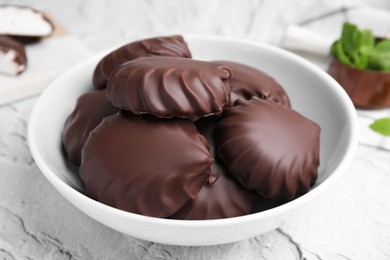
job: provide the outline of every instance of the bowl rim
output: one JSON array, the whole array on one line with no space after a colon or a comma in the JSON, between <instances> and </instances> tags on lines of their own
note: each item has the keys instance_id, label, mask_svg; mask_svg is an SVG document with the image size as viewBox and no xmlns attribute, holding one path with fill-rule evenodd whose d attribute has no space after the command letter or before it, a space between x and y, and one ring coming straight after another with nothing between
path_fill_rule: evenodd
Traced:
<instances>
[{"instance_id":1,"label":"bowl rim","mask_svg":"<svg viewBox=\"0 0 390 260\"><path fill-rule=\"evenodd\" d=\"M288 51L275 46L247 39L240 39L226 36L204 35L197 35L183 34L184 40L201 40L217 42L227 42L237 44L243 44L282 55L321 77L331 86L336 93L342 97L345 111L348 115L350 130L349 140L344 157L336 167L331 175L327 178L319 185L305 194L291 201L271 209L247 215L229 218L204 220L185 220L161 218L146 216L121 210L94 200L73 188L64 182L49 168L39 150L38 140L35 137L35 130L40 117L37 113L42 103L41 100L45 99L54 89L56 85L63 80L91 62L109 51L104 51L92 56L69 70L58 77L42 92L32 111L28 125L28 142L30 150L34 160L39 168L52 185L56 184L63 190L99 209L119 216L128 219L132 219L140 222L170 226L205 228L210 227L220 227L234 224L235 225L266 219L290 212L293 208L297 208L302 206L313 200L330 187L342 176L346 169L352 161L358 146L358 132L357 113L349 97L343 88L329 75L325 71L301 57Z\"/></svg>"}]
</instances>

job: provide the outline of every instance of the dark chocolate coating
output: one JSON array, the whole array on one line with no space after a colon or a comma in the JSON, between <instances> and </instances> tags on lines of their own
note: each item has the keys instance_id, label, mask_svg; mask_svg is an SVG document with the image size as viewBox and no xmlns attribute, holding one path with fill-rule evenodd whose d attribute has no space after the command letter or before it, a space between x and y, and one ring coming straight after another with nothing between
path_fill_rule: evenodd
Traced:
<instances>
[{"instance_id":1,"label":"dark chocolate coating","mask_svg":"<svg viewBox=\"0 0 390 260\"><path fill-rule=\"evenodd\" d=\"M192 122L186 119L159 119L153 116L135 116L128 112L126 116L122 112L115 115L105 118L100 125L92 131L82 151L82 161L80 169L80 176L85 185L86 195L108 205L131 212L156 217L167 217L178 211L182 207L191 199L195 197L210 175L210 166L213 161L205 139L198 132Z\"/></svg>"},{"instance_id":2,"label":"dark chocolate coating","mask_svg":"<svg viewBox=\"0 0 390 260\"><path fill-rule=\"evenodd\" d=\"M99 91L94 91L85 93L78 98L76 105L74 109L67 119L64 126L63 139L64 147L70 161L79 166L81 162L81 151L90 133L102 120L103 118L116 113L120 110L115 107L106 99L106 95L104 90Z\"/></svg>"},{"instance_id":3,"label":"dark chocolate coating","mask_svg":"<svg viewBox=\"0 0 390 260\"><path fill-rule=\"evenodd\" d=\"M191 200L182 208L170 218L178 219L193 220L216 219L234 217L250 214L258 210L263 210L271 208L277 205L277 201L264 199L260 195L253 191L249 191L240 184L227 170L220 159L216 156L215 145L214 130L219 120L219 116L210 116L196 121L195 123L199 132L207 139L211 153L214 157L214 161L211 167L211 173L213 176L211 182L207 182L202 188L195 199Z\"/></svg>"},{"instance_id":4,"label":"dark chocolate coating","mask_svg":"<svg viewBox=\"0 0 390 260\"><path fill-rule=\"evenodd\" d=\"M367 70L357 69L342 63L334 57L332 56L328 69L328 73L345 89L355 106L359 108L374 109L390 107L390 72L386 72Z\"/></svg>"},{"instance_id":5,"label":"dark chocolate coating","mask_svg":"<svg viewBox=\"0 0 390 260\"><path fill-rule=\"evenodd\" d=\"M290 107L290 102L288 96L285 91L276 80L271 77L265 73L259 70L249 66L235 62L229 61L215 61L218 63L229 67L232 71L232 76L230 80L231 93L230 96L230 106L233 106L236 100L239 99L249 100L253 97L258 97L258 98L271 100L284 106Z\"/></svg>"},{"instance_id":6,"label":"dark chocolate coating","mask_svg":"<svg viewBox=\"0 0 390 260\"><path fill-rule=\"evenodd\" d=\"M225 66L210 62L174 57L145 57L133 60L122 65L115 70L112 74L107 85L107 98L112 102L114 106L130 111L136 114L152 114L156 116L164 118L177 117L200 117L220 113L229 102L229 79L231 74L230 69Z\"/></svg>"},{"instance_id":7,"label":"dark chocolate coating","mask_svg":"<svg viewBox=\"0 0 390 260\"><path fill-rule=\"evenodd\" d=\"M27 63L27 58L24 46L23 44L7 36L1 36L0 34L0 51L5 53L11 50L13 50L17 53L15 57L14 62L20 65L26 65Z\"/></svg>"},{"instance_id":8,"label":"dark chocolate coating","mask_svg":"<svg viewBox=\"0 0 390 260\"><path fill-rule=\"evenodd\" d=\"M101 89L105 88L108 80L112 72L120 65L126 62L140 57L157 56L167 56L191 58L191 54L185 41L182 36L178 35L173 36L159 37L151 38L133 42L125 45L113 51L104 57L98 64L94 72L92 81L95 89Z\"/></svg>"},{"instance_id":9,"label":"dark chocolate coating","mask_svg":"<svg viewBox=\"0 0 390 260\"><path fill-rule=\"evenodd\" d=\"M217 142L217 152L228 168L247 188L254 190L266 198L293 199L309 191L310 187L317 180L319 162L320 128L317 124L291 109L270 101L254 98L248 101L238 100L235 106L225 110L223 119L216 130Z\"/></svg>"}]
</instances>

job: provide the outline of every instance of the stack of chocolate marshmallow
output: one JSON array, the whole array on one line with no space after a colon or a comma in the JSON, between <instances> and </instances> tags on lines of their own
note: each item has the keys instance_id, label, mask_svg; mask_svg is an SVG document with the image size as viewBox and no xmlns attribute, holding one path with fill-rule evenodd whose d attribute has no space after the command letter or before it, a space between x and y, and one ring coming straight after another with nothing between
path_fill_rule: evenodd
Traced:
<instances>
[{"instance_id":1,"label":"stack of chocolate marshmallow","mask_svg":"<svg viewBox=\"0 0 390 260\"><path fill-rule=\"evenodd\" d=\"M186 43L181 35L147 39L130 43L115 50L103 58L97 65L92 78L94 89L80 96L75 108L66 121L63 134L63 144L69 160L79 166L79 174L85 186L85 193L92 198L108 205L131 212L156 217L193 220L226 218L250 214L274 207L308 192L318 177L320 126L292 109L286 92L272 77L250 66L230 61L204 61L193 59Z\"/></svg>"}]
</instances>

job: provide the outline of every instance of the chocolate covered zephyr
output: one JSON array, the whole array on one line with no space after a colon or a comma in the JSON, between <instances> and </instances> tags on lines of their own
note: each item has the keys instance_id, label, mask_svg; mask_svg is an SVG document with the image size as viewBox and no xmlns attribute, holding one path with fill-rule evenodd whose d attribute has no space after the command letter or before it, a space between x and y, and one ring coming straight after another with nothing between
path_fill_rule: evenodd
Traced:
<instances>
[{"instance_id":1,"label":"chocolate covered zephyr","mask_svg":"<svg viewBox=\"0 0 390 260\"><path fill-rule=\"evenodd\" d=\"M104 57L98 64L94 71L92 80L93 84L96 89L101 89L105 88L108 80L113 70L117 68L120 65L126 62L140 57L155 56L167 56L191 58L191 54L185 41L181 35L175 35L174 36L158 37L140 40L125 45L113 51Z\"/></svg>"},{"instance_id":2,"label":"chocolate covered zephyr","mask_svg":"<svg viewBox=\"0 0 390 260\"><path fill-rule=\"evenodd\" d=\"M229 61L210 62L191 59L191 55L181 35L146 39L128 44L112 52L101 60L94 71L93 79L94 87L102 90L86 94L80 97L74 110L65 123L63 141L69 159L77 164L81 160L79 175L85 186L85 195L105 204L127 211L148 216L174 219L195 220L216 219L236 217L270 209L308 192L318 177L320 126L290 108L289 97L276 80L261 71L246 65Z\"/></svg>"},{"instance_id":3,"label":"chocolate covered zephyr","mask_svg":"<svg viewBox=\"0 0 390 260\"><path fill-rule=\"evenodd\" d=\"M52 23L45 14L37 10L30 7L25 6L13 5L0 5L0 35L9 35L23 37L42 37L51 35L54 31L54 27Z\"/></svg>"},{"instance_id":4,"label":"chocolate covered zephyr","mask_svg":"<svg viewBox=\"0 0 390 260\"><path fill-rule=\"evenodd\" d=\"M104 89L99 91L87 92L78 98L76 105L74 109L65 122L63 134L63 145L70 161L79 166L81 162L81 151L90 133L102 120L103 118L116 113L120 110L113 106L106 98Z\"/></svg>"},{"instance_id":5,"label":"chocolate covered zephyr","mask_svg":"<svg viewBox=\"0 0 390 260\"><path fill-rule=\"evenodd\" d=\"M122 109L128 110L136 114L152 114L162 118L177 117L201 117L221 113L224 108L228 105L230 89L229 84L229 80L231 73L230 69L226 66L211 62L202 61L183 58L171 57L145 57L132 60L122 65L115 70L112 74L107 85L107 98L116 106Z\"/></svg>"},{"instance_id":6,"label":"chocolate covered zephyr","mask_svg":"<svg viewBox=\"0 0 390 260\"><path fill-rule=\"evenodd\" d=\"M265 73L252 67L240 63L229 61L215 61L218 63L229 67L232 71L232 76L230 80L231 93L230 96L230 105L232 106L237 99L243 99L247 100L253 97L258 97L258 98L271 100L284 106L290 107L290 102L288 97L285 91L276 80L271 77Z\"/></svg>"},{"instance_id":7,"label":"chocolate covered zephyr","mask_svg":"<svg viewBox=\"0 0 390 260\"><path fill-rule=\"evenodd\" d=\"M17 41L7 36L0 36L0 73L12 76L15 76L20 74L26 69L27 65L27 58L24 46Z\"/></svg>"},{"instance_id":8,"label":"chocolate covered zephyr","mask_svg":"<svg viewBox=\"0 0 390 260\"><path fill-rule=\"evenodd\" d=\"M224 117L217 129L217 144L218 154L237 179L248 188L256 191L261 195L267 198L275 198L292 199L309 191L311 186L317 178L319 162L319 143L320 127L314 122L306 118L295 111L274 102L254 98L247 101L239 100L236 105L225 110Z\"/></svg>"},{"instance_id":9,"label":"chocolate covered zephyr","mask_svg":"<svg viewBox=\"0 0 390 260\"><path fill-rule=\"evenodd\" d=\"M182 207L191 199L195 198L201 188L210 177L210 166L213 160L210 154L205 138L199 134L192 122L186 119L159 119L153 116L134 116L129 113L125 116L123 112L106 118L91 133L82 151L82 161L79 173L85 185L85 191L87 195L105 204L134 213L157 217L167 217L178 211Z\"/></svg>"},{"instance_id":10,"label":"chocolate covered zephyr","mask_svg":"<svg viewBox=\"0 0 390 260\"><path fill-rule=\"evenodd\" d=\"M212 176L206 184L202 188L195 199L191 200L182 208L170 218L191 220L216 219L234 217L250 214L254 212L271 208L277 205L277 201L264 199L260 195L253 191L248 190L231 175L222 162L217 156L215 150L215 141L214 130L220 118L217 116L210 116L212 117L202 118L195 123L199 132L207 139L211 153L214 157L214 161L211 167L211 172Z\"/></svg>"}]
</instances>

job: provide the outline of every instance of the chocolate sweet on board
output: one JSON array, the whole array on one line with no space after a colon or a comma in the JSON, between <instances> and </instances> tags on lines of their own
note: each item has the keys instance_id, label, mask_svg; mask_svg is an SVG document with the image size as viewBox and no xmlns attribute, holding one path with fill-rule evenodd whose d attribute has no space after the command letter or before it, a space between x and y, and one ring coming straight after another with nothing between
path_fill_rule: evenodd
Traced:
<instances>
[{"instance_id":1,"label":"chocolate sweet on board","mask_svg":"<svg viewBox=\"0 0 390 260\"><path fill-rule=\"evenodd\" d=\"M197 130L193 123L187 119L159 119L153 116L136 116L129 113L125 116L123 112L103 119L101 124L92 131L82 151L82 161L79 173L85 185L85 191L88 196L108 205L131 212L156 217L167 217L178 211L182 207L191 199L195 198L201 188L210 177L210 166L213 161L206 140Z\"/></svg>"},{"instance_id":2,"label":"chocolate sweet on board","mask_svg":"<svg viewBox=\"0 0 390 260\"><path fill-rule=\"evenodd\" d=\"M79 166L81 162L81 151L91 131L106 117L116 113L120 110L113 106L106 98L106 94L104 90L88 92L79 97L77 101L74 109L65 122L63 134L63 144L69 160Z\"/></svg>"},{"instance_id":3,"label":"chocolate sweet on board","mask_svg":"<svg viewBox=\"0 0 390 260\"><path fill-rule=\"evenodd\" d=\"M237 179L249 189L254 190L266 198L273 198L292 199L309 191L310 187L317 179L319 160L319 145L320 127L314 122L306 118L293 110L271 101L254 98L247 101L239 100L234 107L227 108L224 112L223 119L216 130L218 154Z\"/></svg>"},{"instance_id":4,"label":"chocolate sweet on board","mask_svg":"<svg viewBox=\"0 0 390 260\"><path fill-rule=\"evenodd\" d=\"M22 44L8 36L0 36L0 73L12 76L19 75L21 73L26 69L27 65L27 58L24 46Z\"/></svg>"},{"instance_id":5,"label":"chocolate sweet on board","mask_svg":"<svg viewBox=\"0 0 390 260\"><path fill-rule=\"evenodd\" d=\"M145 57L132 60L122 65L115 70L112 74L107 85L107 98L116 106L122 109L128 110L136 114L152 114L162 118L177 117L200 117L220 113L228 105L230 92L229 81L231 74L230 69L226 66L211 62L174 57Z\"/></svg>"},{"instance_id":6,"label":"chocolate sweet on board","mask_svg":"<svg viewBox=\"0 0 390 260\"><path fill-rule=\"evenodd\" d=\"M155 56L167 56L191 58L191 54L185 41L182 36L178 35L173 36L159 37L151 38L133 42L125 45L113 51L104 57L98 64L93 74L93 84L96 89L102 89L106 87L107 81L114 69L115 69L120 65L126 62L140 57Z\"/></svg>"},{"instance_id":7,"label":"chocolate sweet on board","mask_svg":"<svg viewBox=\"0 0 390 260\"><path fill-rule=\"evenodd\" d=\"M277 81L265 73L252 67L240 63L229 61L215 61L218 63L229 67L232 71L232 76L230 80L231 93L230 96L230 104L232 107L237 99L243 99L247 100L253 97L257 97L263 99L271 100L284 106L290 107L290 102L287 94Z\"/></svg>"},{"instance_id":8,"label":"chocolate sweet on board","mask_svg":"<svg viewBox=\"0 0 390 260\"><path fill-rule=\"evenodd\" d=\"M217 156L215 150L215 141L214 130L220 118L219 116L210 116L199 120L195 122L198 130L207 139L211 153L214 157L214 161L211 167L212 178L204 185L194 200L190 200L183 208L169 218L191 220L214 219L234 217L250 214L254 212L272 208L277 205L277 201L264 199L260 195L253 191L248 190L231 175L226 168L221 160Z\"/></svg>"},{"instance_id":9,"label":"chocolate sweet on board","mask_svg":"<svg viewBox=\"0 0 390 260\"><path fill-rule=\"evenodd\" d=\"M30 7L25 6L0 4L0 73L11 76L18 76L27 69L27 58L25 50L24 43L32 43L38 41L43 37L51 35L55 29L53 24L44 13Z\"/></svg>"}]
</instances>

